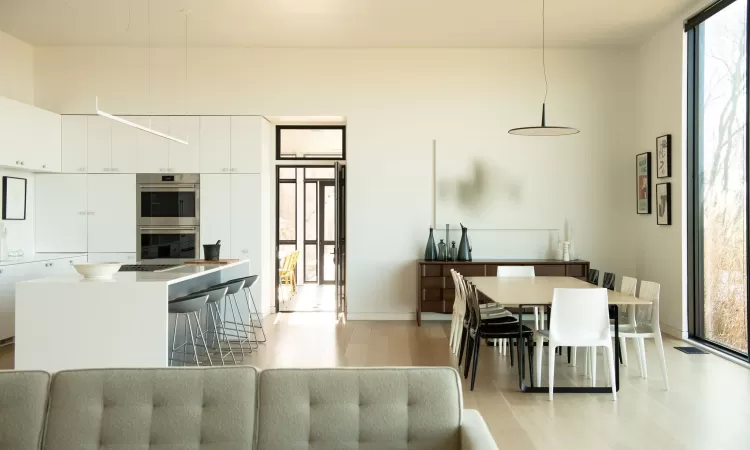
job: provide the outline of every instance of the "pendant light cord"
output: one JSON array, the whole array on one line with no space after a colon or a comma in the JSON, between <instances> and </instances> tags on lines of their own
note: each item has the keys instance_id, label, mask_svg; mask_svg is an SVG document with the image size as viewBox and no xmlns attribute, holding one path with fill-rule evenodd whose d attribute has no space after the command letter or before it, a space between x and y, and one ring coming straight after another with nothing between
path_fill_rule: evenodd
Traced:
<instances>
[{"instance_id":1,"label":"pendant light cord","mask_svg":"<svg viewBox=\"0 0 750 450\"><path fill-rule=\"evenodd\" d=\"M542 54L543 58L542 58L544 78L545 82L545 92L544 99L543 103L546 103L546 100L548 92L548 84L546 71L545 50L545 0L542 0L542 23L543 27L542 32Z\"/></svg>"}]
</instances>

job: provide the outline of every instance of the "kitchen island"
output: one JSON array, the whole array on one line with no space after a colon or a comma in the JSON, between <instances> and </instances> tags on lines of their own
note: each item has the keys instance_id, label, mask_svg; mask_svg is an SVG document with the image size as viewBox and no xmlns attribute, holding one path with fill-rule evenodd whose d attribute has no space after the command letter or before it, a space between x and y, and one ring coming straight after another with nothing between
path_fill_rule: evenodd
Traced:
<instances>
[{"instance_id":1,"label":"kitchen island","mask_svg":"<svg viewBox=\"0 0 750 450\"><path fill-rule=\"evenodd\" d=\"M41 370L52 372L69 369L135 367L167 367L171 334L168 301L225 281L251 275L249 261L244 260L226 265L186 265L159 272L118 272L110 280L88 280L79 275L44 278L16 283L15 335L15 370ZM246 307L241 313L247 315Z\"/></svg>"}]
</instances>

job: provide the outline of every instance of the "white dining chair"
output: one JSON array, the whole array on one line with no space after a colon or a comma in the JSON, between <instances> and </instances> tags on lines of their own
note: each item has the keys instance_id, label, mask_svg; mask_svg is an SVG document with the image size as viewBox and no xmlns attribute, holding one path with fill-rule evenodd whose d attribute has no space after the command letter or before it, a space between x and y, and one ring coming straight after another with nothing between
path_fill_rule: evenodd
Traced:
<instances>
[{"instance_id":1,"label":"white dining chair","mask_svg":"<svg viewBox=\"0 0 750 450\"><path fill-rule=\"evenodd\" d=\"M635 297L636 294L637 280L638 279L626 276L622 276L620 288L619 292L629 296ZM623 366L628 366L626 338L620 336L620 343L622 359ZM595 373L590 373L589 371L591 367L596 367L595 362L596 357L589 358L587 352L586 367L586 377L591 376L594 381L595 379ZM626 329L630 325L630 319L622 320L623 315L621 314L620 327L620 330ZM576 349L572 348L571 365L576 366ZM620 309L620 313L624 309L621 305ZM590 364L593 358L594 364Z\"/></svg>"},{"instance_id":2,"label":"white dining chair","mask_svg":"<svg viewBox=\"0 0 750 450\"><path fill-rule=\"evenodd\" d=\"M606 358L609 364L609 379L612 386L613 399L617 399L615 380L615 365L609 320L607 290L603 288L593 289L569 289L555 288L553 296L549 330L536 330L536 368L537 386L541 385L541 374L543 346L545 339L549 341L548 353L549 357L549 399L553 400L555 359L555 349L560 346L581 347L606 347Z\"/></svg>"},{"instance_id":3,"label":"white dining chair","mask_svg":"<svg viewBox=\"0 0 750 450\"><path fill-rule=\"evenodd\" d=\"M651 301L651 305L630 306L629 312L629 323L620 326L619 335L621 339L636 339L637 347L642 378L647 378L647 368L645 346L645 339L654 339L656 349L660 362L664 382L665 390L669 390L666 362L659 321L659 307L660 285L654 282L642 281L638 298Z\"/></svg>"},{"instance_id":4,"label":"white dining chair","mask_svg":"<svg viewBox=\"0 0 750 450\"><path fill-rule=\"evenodd\" d=\"M535 271L534 266L498 266L496 276L499 277L535 277ZM544 329L544 312L542 308L542 323L540 328L539 321L539 308L534 306L534 329ZM499 343L500 347L499 350L504 354L508 340L503 340Z\"/></svg>"}]
</instances>

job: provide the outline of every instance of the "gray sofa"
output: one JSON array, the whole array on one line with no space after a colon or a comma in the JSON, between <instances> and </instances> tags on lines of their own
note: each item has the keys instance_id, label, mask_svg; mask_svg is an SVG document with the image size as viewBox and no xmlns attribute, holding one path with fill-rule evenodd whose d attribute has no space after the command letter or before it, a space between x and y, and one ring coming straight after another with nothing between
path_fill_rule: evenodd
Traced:
<instances>
[{"instance_id":1,"label":"gray sofa","mask_svg":"<svg viewBox=\"0 0 750 450\"><path fill-rule=\"evenodd\" d=\"M153 369L100 369L60 372L52 376L43 372L0 372L0 449L15 450L141 450L326 449L498 449L485 423L477 411L463 409L461 387L458 375L452 368L395 368L273 369L261 371L249 366Z\"/></svg>"}]
</instances>

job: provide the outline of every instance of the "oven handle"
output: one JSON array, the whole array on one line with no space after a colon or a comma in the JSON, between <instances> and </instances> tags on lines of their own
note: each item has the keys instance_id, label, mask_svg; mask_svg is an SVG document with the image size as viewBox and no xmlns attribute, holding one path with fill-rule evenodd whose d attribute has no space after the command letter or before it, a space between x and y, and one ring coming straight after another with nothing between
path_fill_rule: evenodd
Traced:
<instances>
[{"instance_id":1,"label":"oven handle","mask_svg":"<svg viewBox=\"0 0 750 450\"><path fill-rule=\"evenodd\" d=\"M138 229L139 232L144 231L158 231L164 233L176 232L180 232L180 234L191 234L186 232L191 232L198 233L198 227L157 227L143 226L139 226Z\"/></svg>"},{"instance_id":2,"label":"oven handle","mask_svg":"<svg viewBox=\"0 0 750 450\"><path fill-rule=\"evenodd\" d=\"M140 184L139 187L140 190L163 190L170 191L183 190L187 190L198 191L198 185L194 184L180 184L160 185Z\"/></svg>"}]
</instances>

